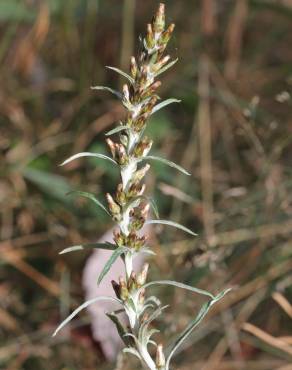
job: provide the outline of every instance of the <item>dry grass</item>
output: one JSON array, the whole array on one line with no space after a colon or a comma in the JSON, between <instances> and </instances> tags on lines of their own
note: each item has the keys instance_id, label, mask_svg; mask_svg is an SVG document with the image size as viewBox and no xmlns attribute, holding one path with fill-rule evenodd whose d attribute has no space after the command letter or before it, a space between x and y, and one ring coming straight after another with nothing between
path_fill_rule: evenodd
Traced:
<instances>
[{"instance_id":1,"label":"dry grass","mask_svg":"<svg viewBox=\"0 0 292 370\"><path fill-rule=\"evenodd\" d=\"M226 286L233 286L234 290L218 309L213 310L176 359L178 369L226 370L230 369L289 370L291 361L292 244L291 99L291 1L248 1L218 2L208 0L199 5L197 1L169 3L169 18L177 24L174 51L180 58L176 71L168 73L161 96L170 95L183 100L182 104L154 117L148 134L156 138L157 145L154 150L174 159L192 172L193 178L187 181L162 167L155 167L149 185L163 215L188 225L200 235L196 240L183 240L183 234L174 234L175 242L168 235L157 230L157 245L160 249L159 260L151 273L159 277L162 268L165 275L215 292ZM82 253L60 258L57 253L66 246L97 239L109 226L107 220L86 204L75 202L64 195L73 188L100 193L111 189L115 173L105 166L96 166L94 162L77 163L62 170L57 165L71 152L101 149L102 133L125 114L114 101L93 95L88 88L93 84L117 85L116 75L103 72L103 65L120 66L131 52L134 31L138 34L156 5L146 1L82 0L42 2L2 0L0 4L0 68L2 77L0 91L0 250L1 254L0 285L0 368L11 370L47 370L49 362L51 370L112 369L105 361L97 343L93 341L87 316L83 315L74 322L66 336L56 341L50 335L63 314L82 301L81 274L87 254ZM168 334L170 339L194 314L196 300L167 290L164 301L175 303L177 320ZM135 6L135 24L130 10ZM165 321L173 323L173 316L169 315Z\"/></svg>"}]
</instances>

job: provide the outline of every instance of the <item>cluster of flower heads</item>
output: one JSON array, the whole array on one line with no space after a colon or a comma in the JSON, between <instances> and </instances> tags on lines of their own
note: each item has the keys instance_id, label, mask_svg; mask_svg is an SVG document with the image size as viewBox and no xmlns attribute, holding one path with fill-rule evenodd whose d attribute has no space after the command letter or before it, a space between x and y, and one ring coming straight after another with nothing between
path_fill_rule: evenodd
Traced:
<instances>
[{"instance_id":1,"label":"cluster of flower heads","mask_svg":"<svg viewBox=\"0 0 292 370\"><path fill-rule=\"evenodd\" d=\"M113 158L120 165L122 182L118 185L115 195L107 194L108 207L114 220L120 224L121 231L115 234L115 240L118 246L125 245L138 249L144 246L146 238L137 236L137 232L142 228L147 218L150 206L143 195L146 185L141 183L150 166L148 162L138 169L138 164L142 162L151 149L152 141L143 135L147 120L153 112L159 97L156 92L162 82L154 80L159 74L169 67L170 56L163 55L174 28L172 23L165 31L165 14L164 4L160 4L159 8L151 23L147 27L147 35L142 41L142 50L138 59L131 57L129 83L123 86L122 102L127 110L125 122L120 124L123 130L120 134L120 143L115 143L110 138L106 140Z\"/></svg>"}]
</instances>

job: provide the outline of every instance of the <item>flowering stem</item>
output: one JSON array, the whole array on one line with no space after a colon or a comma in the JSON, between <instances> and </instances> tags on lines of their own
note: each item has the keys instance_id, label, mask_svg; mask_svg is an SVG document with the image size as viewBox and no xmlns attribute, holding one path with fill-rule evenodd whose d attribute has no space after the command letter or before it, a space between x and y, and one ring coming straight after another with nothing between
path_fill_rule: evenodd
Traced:
<instances>
[{"instance_id":1,"label":"flowering stem","mask_svg":"<svg viewBox=\"0 0 292 370\"><path fill-rule=\"evenodd\" d=\"M95 157L108 160L119 167L121 180L114 194L106 194L108 210L91 194L79 192L93 201L110 215L119 228L113 234L114 243L92 244L96 247L114 251L112 255L106 264L98 280L100 282L117 258L121 257L125 267L125 277L120 277L118 282L112 280L112 285L117 298L109 297L101 297L105 300L116 300L122 307L128 318L129 327L125 328L119 319L116 313L107 314L116 326L119 333L126 346L124 351L138 357L144 368L150 370L169 370L170 360L178 347L190 334L206 315L211 306L224 296L226 291L216 296L197 288L171 281L159 281L146 284L149 265L146 263L140 271L136 272L132 269L134 258L141 253L154 254L146 245L146 236L139 233L146 223L150 207L150 203L144 195L145 185L142 181L150 167L148 163L141 165L142 162L149 160L158 160L184 173L189 174L181 167L165 159L148 155L153 141L144 135L147 121L152 114L170 103L177 102L174 98L157 104L159 97L156 93L162 82L155 80L163 72L175 64L176 60L170 62L170 56L164 54L168 43L174 30L174 23L165 28L165 6L161 3L151 23L147 24L147 34L141 41L141 51L137 58L132 57L130 63L130 75L113 67L108 67L129 80L129 84L125 84L121 93L107 87L98 86L93 89L109 91L119 98L127 111L125 119L118 127L112 130L107 135L118 135L119 141L115 142L109 138L105 139L113 158L97 153L84 152L74 155L64 162L64 164L81 157ZM151 327L152 323L163 311L166 307L162 307L160 301L154 296L146 298L146 290L151 286L160 284L169 285L189 290L208 297L209 301L202 308L195 319L191 322L178 338L166 359L162 345L155 342L152 338L157 331ZM176 227L196 236L192 231L181 225L168 220L148 220L147 224L158 223ZM83 308L99 300L98 298L86 302L78 308L56 329L55 334ZM63 251L63 253L80 249L81 246L74 246ZM156 348L156 352L154 356L149 351L150 344Z\"/></svg>"}]
</instances>

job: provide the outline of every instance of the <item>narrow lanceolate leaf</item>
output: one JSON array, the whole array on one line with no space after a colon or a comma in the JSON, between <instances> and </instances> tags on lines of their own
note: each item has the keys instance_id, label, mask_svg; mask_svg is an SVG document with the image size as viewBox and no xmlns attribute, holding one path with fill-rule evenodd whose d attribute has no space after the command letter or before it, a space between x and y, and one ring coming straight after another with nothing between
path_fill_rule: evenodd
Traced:
<instances>
[{"instance_id":1,"label":"narrow lanceolate leaf","mask_svg":"<svg viewBox=\"0 0 292 370\"><path fill-rule=\"evenodd\" d=\"M181 102L180 100L172 98L171 98L169 99L168 99L164 101L163 101L155 106L154 107L152 111L152 115L153 114L166 106L173 103L177 103Z\"/></svg>"},{"instance_id":2,"label":"narrow lanceolate leaf","mask_svg":"<svg viewBox=\"0 0 292 370\"><path fill-rule=\"evenodd\" d=\"M122 302L118 299L113 297L101 296L89 300L85 302L72 312L57 328L53 334L54 337L66 324L67 324L82 310L90 305L102 300L107 300L115 302L122 304Z\"/></svg>"},{"instance_id":3,"label":"narrow lanceolate leaf","mask_svg":"<svg viewBox=\"0 0 292 370\"><path fill-rule=\"evenodd\" d=\"M128 353L133 355L139 359L141 362L142 360L142 359L139 353L135 348L131 347L127 348L125 348L123 349L123 353Z\"/></svg>"},{"instance_id":4,"label":"narrow lanceolate leaf","mask_svg":"<svg viewBox=\"0 0 292 370\"><path fill-rule=\"evenodd\" d=\"M169 305L164 305L166 306L162 306L155 309L155 311L151 313L147 320L143 321L143 322L140 327L139 332L139 336L142 334L143 337L143 329L148 327L165 309L169 307ZM141 340L144 338L140 337Z\"/></svg>"},{"instance_id":5,"label":"narrow lanceolate leaf","mask_svg":"<svg viewBox=\"0 0 292 370\"><path fill-rule=\"evenodd\" d=\"M229 288L222 291L222 292L215 296L213 300L212 299L212 304L214 304L220 300L228 293L233 289Z\"/></svg>"},{"instance_id":6,"label":"narrow lanceolate leaf","mask_svg":"<svg viewBox=\"0 0 292 370\"><path fill-rule=\"evenodd\" d=\"M118 133L122 131L128 130L129 128L129 127L125 125L121 125L107 132L105 135L108 136Z\"/></svg>"},{"instance_id":7,"label":"narrow lanceolate leaf","mask_svg":"<svg viewBox=\"0 0 292 370\"><path fill-rule=\"evenodd\" d=\"M139 252L140 253L148 255L155 256L156 254L155 252L150 249L146 247L142 248L141 248Z\"/></svg>"},{"instance_id":8,"label":"narrow lanceolate leaf","mask_svg":"<svg viewBox=\"0 0 292 370\"><path fill-rule=\"evenodd\" d=\"M120 336L120 337L126 346L129 346L133 344L133 340L129 337L125 335L127 334L125 327L124 326L115 313L111 312L113 313L106 313L106 314L111 320L115 325Z\"/></svg>"},{"instance_id":9,"label":"narrow lanceolate leaf","mask_svg":"<svg viewBox=\"0 0 292 370\"><path fill-rule=\"evenodd\" d=\"M188 326L183 332L183 333L179 335L171 349L168 357L166 363L166 370L170 370L169 369L170 362L173 356L176 351L192 332L200 323L204 318L207 314L209 310L211 307L211 300L203 305L197 316Z\"/></svg>"},{"instance_id":10,"label":"narrow lanceolate leaf","mask_svg":"<svg viewBox=\"0 0 292 370\"><path fill-rule=\"evenodd\" d=\"M120 99L124 98L123 97L121 93L111 88L104 86L93 86L95 87L91 87L91 89L96 90L102 90L107 91L111 93Z\"/></svg>"},{"instance_id":11,"label":"narrow lanceolate leaf","mask_svg":"<svg viewBox=\"0 0 292 370\"><path fill-rule=\"evenodd\" d=\"M135 81L133 78L123 71L118 68L110 66L106 66L106 68L110 69L116 72L124 77L129 80L132 85Z\"/></svg>"},{"instance_id":12,"label":"narrow lanceolate leaf","mask_svg":"<svg viewBox=\"0 0 292 370\"><path fill-rule=\"evenodd\" d=\"M96 199L94 195L90 193L81 191L72 191L66 194L68 195L75 194L86 198L91 200L92 201L99 207L105 211L109 216L110 214L106 207L97 199Z\"/></svg>"},{"instance_id":13,"label":"narrow lanceolate leaf","mask_svg":"<svg viewBox=\"0 0 292 370\"><path fill-rule=\"evenodd\" d=\"M98 153L85 152L81 152L81 153L76 154L72 156L67 159L62 163L59 165L61 166L65 165L72 161L76 159L78 159L82 157L93 157L101 159L104 159L109 161L115 164L118 164L113 159L105 155Z\"/></svg>"},{"instance_id":14,"label":"narrow lanceolate leaf","mask_svg":"<svg viewBox=\"0 0 292 370\"><path fill-rule=\"evenodd\" d=\"M108 242L109 243L90 243L82 245L77 245L66 248L59 253L60 254L64 254L77 251L93 248L92 249L114 250L118 247L116 245Z\"/></svg>"},{"instance_id":15,"label":"narrow lanceolate leaf","mask_svg":"<svg viewBox=\"0 0 292 370\"><path fill-rule=\"evenodd\" d=\"M148 198L148 200L153 210L154 214L156 218L159 218L159 211L156 203L152 198Z\"/></svg>"},{"instance_id":16,"label":"narrow lanceolate leaf","mask_svg":"<svg viewBox=\"0 0 292 370\"><path fill-rule=\"evenodd\" d=\"M144 224L161 224L171 226L181 230L185 232L194 236L197 236L197 234L193 232L193 231L178 223L172 221L166 220L161 220L157 219L159 220L149 220Z\"/></svg>"},{"instance_id":17,"label":"narrow lanceolate leaf","mask_svg":"<svg viewBox=\"0 0 292 370\"><path fill-rule=\"evenodd\" d=\"M118 247L113 253L105 265L102 271L99 276L98 281L98 285L99 285L110 269L111 267L120 256L128 250L126 247Z\"/></svg>"},{"instance_id":18,"label":"narrow lanceolate leaf","mask_svg":"<svg viewBox=\"0 0 292 370\"><path fill-rule=\"evenodd\" d=\"M163 73L174 65L178 60L178 58L174 60L166 65L157 72L155 76L158 76Z\"/></svg>"},{"instance_id":19,"label":"narrow lanceolate leaf","mask_svg":"<svg viewBox=\"0 0 292 370\"><path fill-rule=\"evenodd\" d=\"M163 158L154 156L146 156L142 159L147 160L155 160L160 162L164 164L174 168L183 173L187 175L190 175L190 173L188 172L182 167L173 162Z\"/></svg>"},{"instance_id":20,"label":"narrow lanceolate leaf","mask_svg":"<svg viewBox=\"0 0 292 370\"><path fill-rule=\"evenodd\" d=\"M212 301L217 299L218 298L213 296L210 292L203 290L199 288L194 287L181 283L175 281L167 280L159 280L161 281L156 281L150 282L144 285L141 289L145 289L151 286L156 285L165 285L177 287L183 289L196 293L206 296L212 299Z\"/></svg>"},{"instance_id":21,"label":"narrow lanceolate leaf","mask_svg":"<svg viewBox=\"0 0 292 370\"><path fill-rule=\"evenodd\" d=\"M205 317L212 306L213 305L225 296L230 290L231 289L227 289L222 292L216 296L211 300L203 305L201 309L195 319L191 321L184 331L180 334L171 348L166 363L166 370L170 370L169 369L170 362L173 356L176 351L181 345L189 336L192 332L200 323L204 318Z\"/></svg>"}]
</instances>

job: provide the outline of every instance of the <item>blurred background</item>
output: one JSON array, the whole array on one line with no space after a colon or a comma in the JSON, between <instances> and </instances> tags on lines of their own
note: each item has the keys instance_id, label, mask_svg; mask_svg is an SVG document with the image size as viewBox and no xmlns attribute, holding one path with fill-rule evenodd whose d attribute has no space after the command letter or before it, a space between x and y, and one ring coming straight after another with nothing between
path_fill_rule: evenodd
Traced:
<instances>
[{"instance_id":1,"label":"blurred background","mask_svg":"<svg viewBox=\"0 0 292 370\"><path fill-rule=\"evenodd\" d=\"M176 358L176 368L206 370L291 370L292 350L292 218L292 130L291 107L292 63L292 0L166 0L168 20L177 24L170 48L171 56L180 58L176 66L163 75L162 98L175 97L183 101L153 115L147 132L156 142L152 152L177 162L190 171L193 176L186 178L167 167L154 163L148 179L148 190L159 206L161 218L177 221L195 230L199 236L193 240L179 231L155 229L154 248L159 257L151 259L151 278L169 278L217 292L231 285L234 289L193 334ZM127 70L129 58L138 47L137 40L152 16L158 1L127 0L0 0L0 253L0 368L7 370L49 370L138 369L139 365L127 357L126 363L109 364L97 340L93 339L89 316L85 311L55 339L51 335L57 324L74 308L83 302L82 273L90 252L79 252L61 256L57 254L65 247L97 239L113 226L92 204L65 195L72 188L97 193L101 200L103 192L114 190L119 175L105 162L92 160L76 161L65 167L57 167L67 157L81 151L106 152L103 132L113 127L125 114L119 103L106 93L90 91L92 85L122 86L119 76L103 66L110 65ZM196 313L202 302L201 298L174 289L159 289L159 296L173 307L156 323L164 333L164 338L172 338Z\"/></svg>"}]
</instances>

